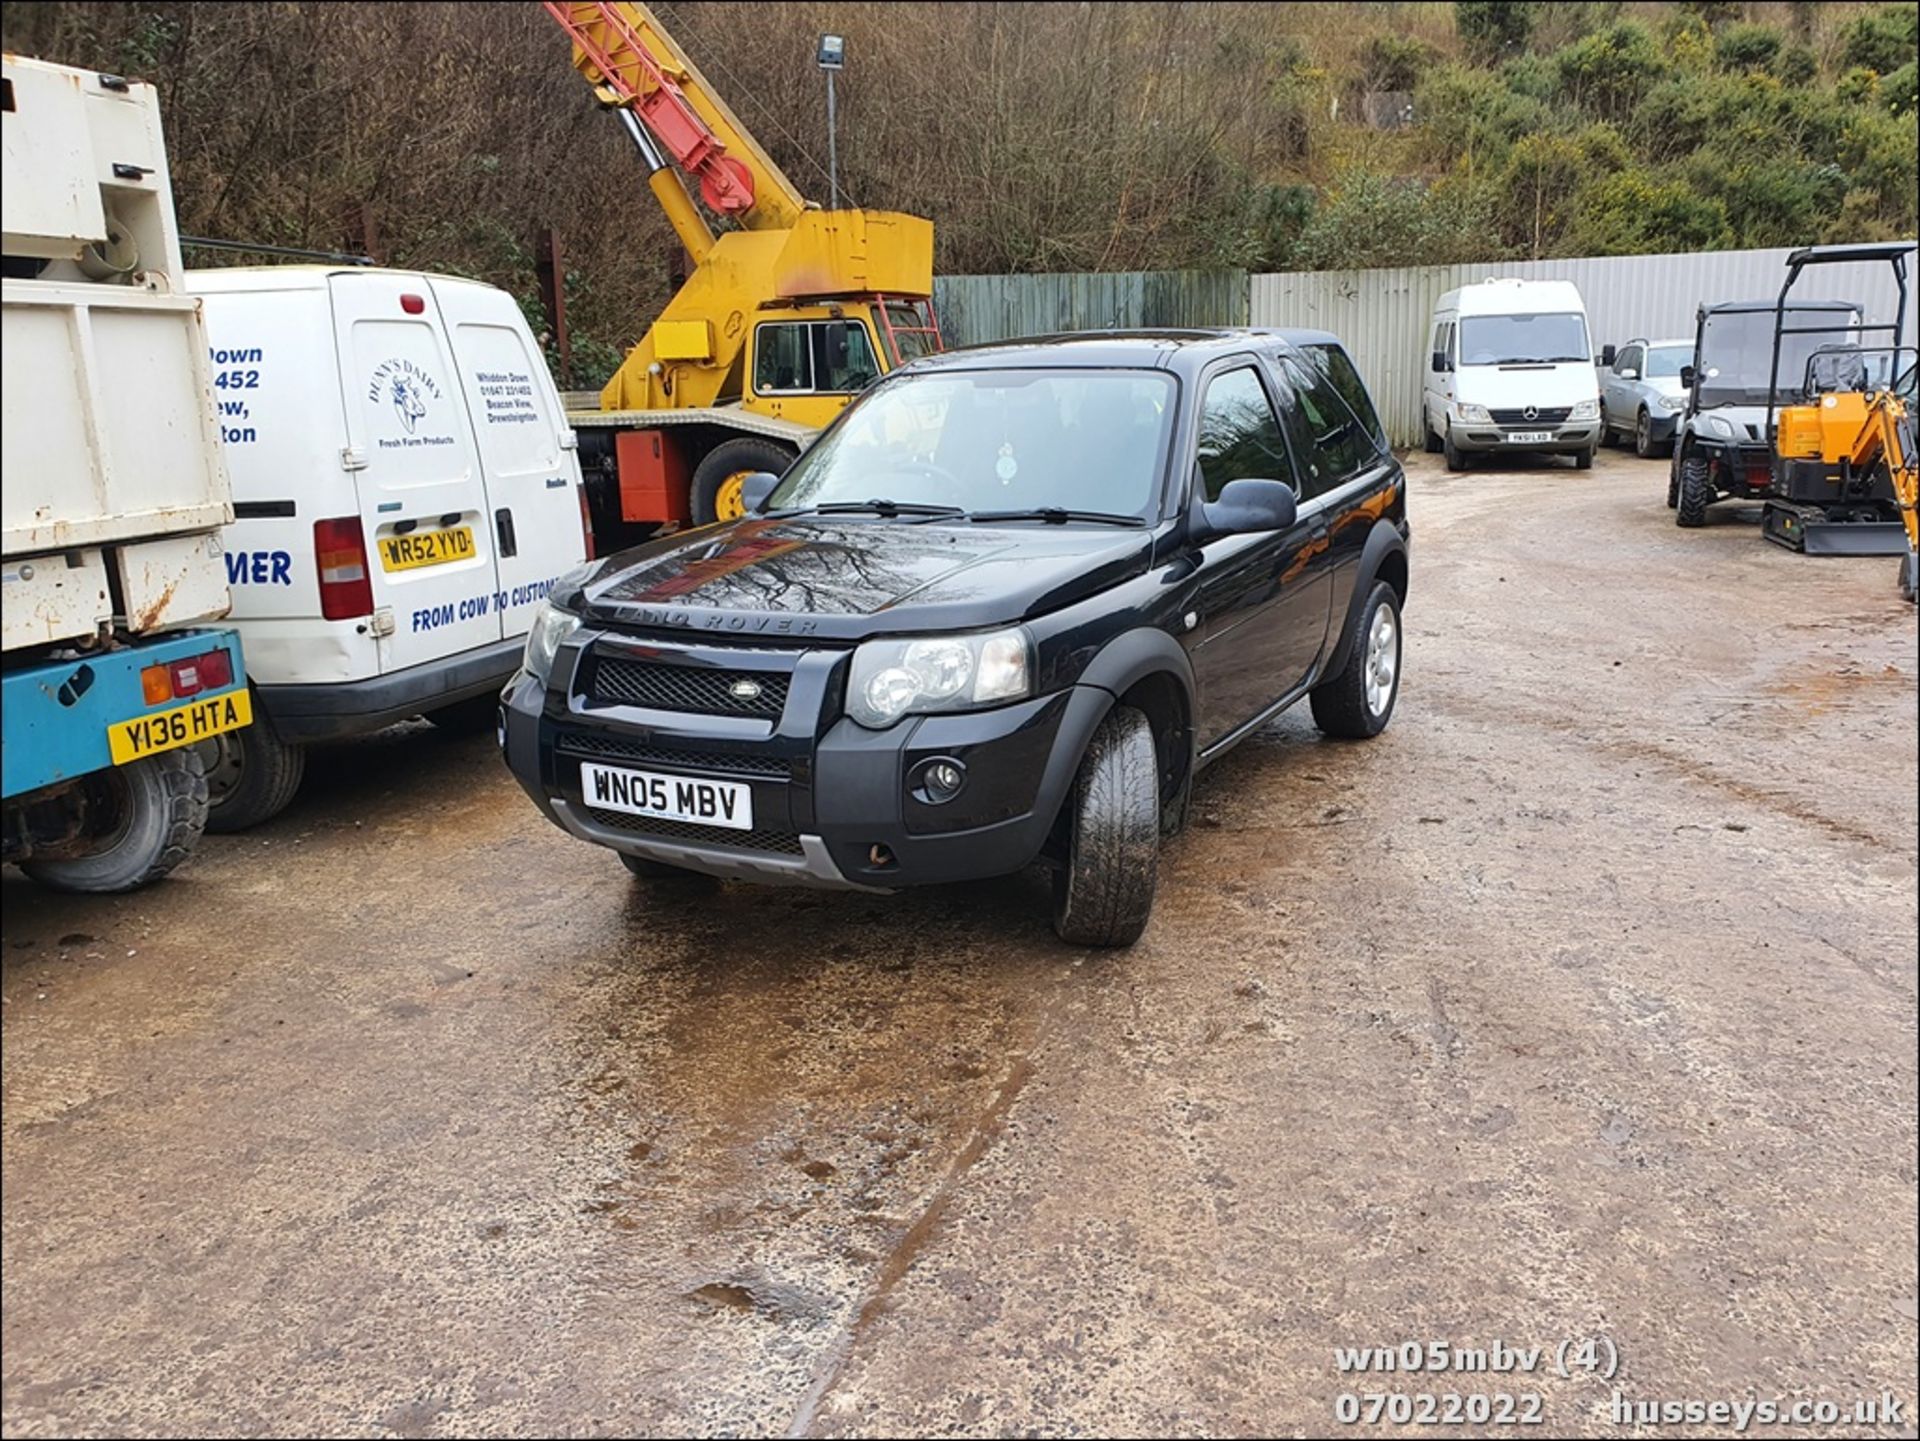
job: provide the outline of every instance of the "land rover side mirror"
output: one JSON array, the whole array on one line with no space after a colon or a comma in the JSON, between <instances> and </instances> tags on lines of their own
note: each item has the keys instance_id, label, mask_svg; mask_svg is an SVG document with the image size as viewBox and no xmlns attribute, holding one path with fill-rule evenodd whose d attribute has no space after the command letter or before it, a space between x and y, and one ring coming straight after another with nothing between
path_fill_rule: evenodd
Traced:
<instances>
[{"instance_id":1,"label":"land rover side mirror","mask_svg":"<svg viewBox=\"0 0 1920 1441\"><path fill-rule=\"evenodd\" d=\"M1616 373L1620 379L1632 381L1639 378L1639 372L1630 367L1625 369L1617 371Z\"/></svg>"},{"instance_id":2,"label":"land rover side mirror","mask_svg":"<svg viewBox=\"0 0 1920 1441\"><path fill-rule=\"evenodd\" d=\"M1615 364L1617 353L1616 347L1612 345L1604 346L1599 358L1599 364L1604 368L1611 369Z\"/></svg>"},{"instance_id":3,"label":"land rover side mirror","mask_svg":"<svg viewBox=\"0 0 1920 1441\"><path fill-rule=\"evenodd\" d=\"M750 474L741 479L741 497L745 513L756 514L761 512L768 498L779 483L780 477L772 473L763 471Z\"/></svg>"},{"instance_id":4,"label":"land rover side mirror","mask_svg":"<svg viewBox=\"0 0 1920 1441\"><path fill-rule=\"evenodd\" d=\"M1697 374L1695 366L1691 364L1685 364L1681 369L1679 377L1683 388L1690 391L1694 388L1697 378Z\"/></svg>"},{"instance_id":5,"label":"land rover side mirror","mask_svg":"<svg viewBox=\"0 0 1920 1441\"><path fill-rule=\"evenodd\" d=\"M1211 535L1227 535L1282 530L1291 527L1297 518L1297 502L1292 488L1284 482L1268 479L1244 478L1228 482L1217 499L1202 504L1206 531Z\"/></svg>"}]
</instances>

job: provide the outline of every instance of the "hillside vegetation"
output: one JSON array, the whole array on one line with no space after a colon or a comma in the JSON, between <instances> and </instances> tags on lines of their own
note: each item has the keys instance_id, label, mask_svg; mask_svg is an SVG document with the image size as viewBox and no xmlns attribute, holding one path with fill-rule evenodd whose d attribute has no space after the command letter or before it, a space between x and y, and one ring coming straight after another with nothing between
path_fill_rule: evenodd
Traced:
<instances>
[{"instance_id":1,"label":"hillside vegetation","mask_svg":"<svg viewBox=\"0 0 1920 1441\"><path fill-rule=\"evenodd\" d=\"M850 62L840 81L842 190L855 203L933 216L943 272L1184 267L1311 268L1717 248L1912 236L1916 227L1916 6L1897 4L921 4L728 1L658 6L695 60L805 192L826 199L822 79L811 58L822 29L846 34ZM565 39L537 4L6 3L6 49L152 80L163 89L182 227L187 233L299 246L357 244L367 214L383 259L481 276L532 300L534 230L561 232L581 369L602 373L665 297L671 242L628 141L569 67ZM1370 92L1408 92L1414 123L1392 130L1360 124Z\"/></svg>"}]
</instances>

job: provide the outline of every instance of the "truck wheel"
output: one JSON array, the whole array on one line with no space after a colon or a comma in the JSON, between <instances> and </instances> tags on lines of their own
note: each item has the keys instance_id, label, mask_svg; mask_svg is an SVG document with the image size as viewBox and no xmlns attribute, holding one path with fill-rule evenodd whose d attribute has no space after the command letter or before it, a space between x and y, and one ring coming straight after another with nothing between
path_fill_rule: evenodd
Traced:
<instances>
[{"instance_id":1,"label":"truck wheel","mask_svg":"<svg viewBox=\"0 0 1920 1441\"><path fill-rule=\"evenodd\" d=\"M27 860L21 869L36 881L55 890L85 893L127 892L162 878L188 858L206 826L208 807L207 781L198 754L185 747L92 774L82 781L86 802L94 819L89 836L98 848L86 856Z\"/></svg>"},{"instance_id":2,"label":"truck wheel","mask_svg":"<svg viewBox=\"0 0 1920 1441\"><path fill-rule=\"evenodd\" d=\"M696 465L691 482L691 507L694 524L702 524L739 518L745 513L741 495L741 483L747 475L761 471L783 473L796 457L792 450L773 441L750 437L728 440L714 448Z\"/></svg>"},{"instance_id":3,"label":"truck wheel","mask_svg":"<svg viewBox=\"0 0 1920 1441\"><path fill-rule=\"evenodd\" d=\"M1442 447L1447 470L1451 472L1463 472L1467 467L1466 457L1454 444L1450 424L1443 436Z\"/></svg>"},{"instance_id":4,"label":"truck wheel","mask_svg":"<svg viewBox=\"0 0 1920 1441\"><path fill-rule=\"evenodd\" d=\"M304 774L306 748L282 741L264 715L257 715L252 725L215 737L197 747L206 776L209 802L207 829L215 833L237 833L269 820L285 809L297 792Z\"/></svg>"},{"instance_id":5,"label":"truck wheel","mask_svg":"<svg viewBox=\"0 0 1920 1441\"><path fill-rule=\"evenodd\" d=\"M1711 467L1708 460L1697 455L1689 455L1679 463L1676 502L1676 524L1687 529L1705 525L1706 509L1717 498L1711 478Z\"/></svg>"},{"instance_id":6,"label":"truck wheel","mask_svg":"<svg viewBox=\"0 0 1920 1441\"><path fill-rule=\"evenodd\" d=\"M1082 760L1068 798L1066 861L1054 878L1053 923L1058 938L1071 944L1099 947L1125 947L1137 940L1148 923L1155 885L1160 824L1160 789L1155 738L1145 714L1130 707L1115 707L1096 732Z\"/></svg>"},{"instance_id":7,"label":"truck wheel","mask_svg":"<svg viewBox=\"0 0 1920 1441\"><path fill-rule=\"evenodd\" d=\"M1574 454L1575 469L1583 471L1590 470L1593 466L1598 443Z\"/></svg>"},{"instance_id":8,"label":"truck wheel","mask_svg":"<svg viewBox=\"0 0 1920 1441\"><path fill-rule=\"evenodd\" d=\"M1439 436L1428 422L1423 419L1423 448L1426 453L1433 454L1441 453L1442 443Z\"/></svg>"},{"instance_id":9,"label":"truck wheel","mask_svg":"<svg viewBox=\"0 0 1920 1441\"><path fill-rule=\"evenodd\" d=\"M1386 729L1395 707L1402 666L1402 633L1397 595L1386 582L1376 582L1364 605L1359 609L1344 640L1348 659L1342 671L1309 692L1310 707L1317 727L1330 738L1369 739Z\"/></svg>"},{"instance_id":10,"label":"truck wheel","mask_svg":"<svg viewBox=\"0 0 1920 1441\"><path fill-rule=\"evenodd\" d=\"M454 735L465 736L493 732L498 725L500 705L499 695L492 690L479 695L424 713L426 719L439 729Z\"/></svg>"}]
</instances>

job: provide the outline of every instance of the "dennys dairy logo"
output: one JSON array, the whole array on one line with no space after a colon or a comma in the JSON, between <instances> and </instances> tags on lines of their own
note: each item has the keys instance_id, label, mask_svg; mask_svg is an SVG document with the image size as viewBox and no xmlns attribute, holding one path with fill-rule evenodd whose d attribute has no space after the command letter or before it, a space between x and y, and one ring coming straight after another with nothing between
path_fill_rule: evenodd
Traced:
<instances>
[{"instance_id":1,"label":"dennys dairy logo","mask_svg":"<svg viewBox=\"0 0 1920 1441\"><path fill-rule=\"evenodd\" d=\"M372 372L367 397L369 404L390 403L405 432L411 436L429 412L429 403L442 400L442 392L437 382L428 372L409 359L392 358L382 362Z\"/></svg>"}]
</instances>

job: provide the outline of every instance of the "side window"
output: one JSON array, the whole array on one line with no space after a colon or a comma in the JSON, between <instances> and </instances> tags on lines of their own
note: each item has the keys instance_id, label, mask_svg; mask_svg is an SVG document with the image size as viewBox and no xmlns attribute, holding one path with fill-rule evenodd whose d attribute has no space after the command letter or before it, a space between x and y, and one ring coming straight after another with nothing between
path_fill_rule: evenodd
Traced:
<instances>
[{"instance_id":1,"label":"side window","mask_svg":"<svg viewBox=\"0 0 1920 1441\"><path fill-rule=\"evenodd\" d=\"M813 390L811 356L807 340L807 326L800 324L764 324L756 328L754 390L761 393L805 392Z\"/></svg>"},{"instance_id":2,"label":"side window","mask_svg":"<svg viewBox=\"0 0 1920 1441\"><path fill-rule=\"evenodd\" d=\"M1276 363L1283 378L1282 418L1295 458L1302 499L1311 499L1338 486L1374 461L1378 454L1371 439L1327 379L1293 356L1279 358Z\"/></svg>"},{"instance_id":3,"label":"side window","mask_svg":"<svg viewBox=\"0 0 1920 1441\"><path fill-rule=\"evenodd\" d=\"M1246 366L1220 374L1207 383L1200 414L1197 461L1206 500L1216 500L1229 481L1246 478L1279 479L1300 491L1270 402L1255 370Z\"/></svg>"},{"instance_id":4,"label":"side window","mask_svg":"<svg viewBox=\"0 0 1920 1441\"><path fill-rule=\"evenodd\" d=\"M1429 348L1429 364L1433 355L1445 354L1446 346L1446 334L1447 326L1443 323L1436 323L1433 332Z\"/></svg>"},{"instance_id":5,"label":"side window","mask_svg":"<svg viewBox=\"0 0 1920 1441\"><path fill-rule=\"evenodd\" d=\"M877 376L878 369L869 335L863 323L849 321L817 324L811 327L813 340L815 388L823 392L851 393L861 390Z\"/></svg>"},{"instance_id":6,"label":"side window","mask_svg":"<svg viewBox=\"0 0 1920 1441\"><path fill-rule=\"evenodd\" d=\"M1456 323L1448 322L1444 327L1445 335L1444 350L1449 370L1457 368L1458 362L1458 354L1456 342Z\"/></svg>"},{"instance_id":7,"label":"side window","mask_svg":"<svg viewBox=\"0 0 1920 1441\"><path fill-rule=\"evenodd\" d=\"M782 322L759 325L755 331L754 391L765 394L796 393L852 393L861 390L879 373L871 340L864 325L856 321L825 321L821 322Z\"/></svg>"},{"instance_id":8,"label":"side window","mask_svg":"<svg viewBox=\"0 0 1920 1441\"><path fill-rule=\"evenodd\" d=\"M1630 346L1617 355L1614 368L1617 373L1629 370L1634 371L1637 375L1644 376L1644 354L1638 346Z\"/></svg>"},{"instance_id":9,"label":"side window","mask_svg":"<svg viewBox=\"0 0 1920 1441\"><path fill-rule=\"evenodd\" d=\"M1377 452L1385 455L1390 449L1367 387L1344 349L1336 345L1305 346L1301 353L1320 371L1359 424Z\"/></svg>"}]
</instances>

